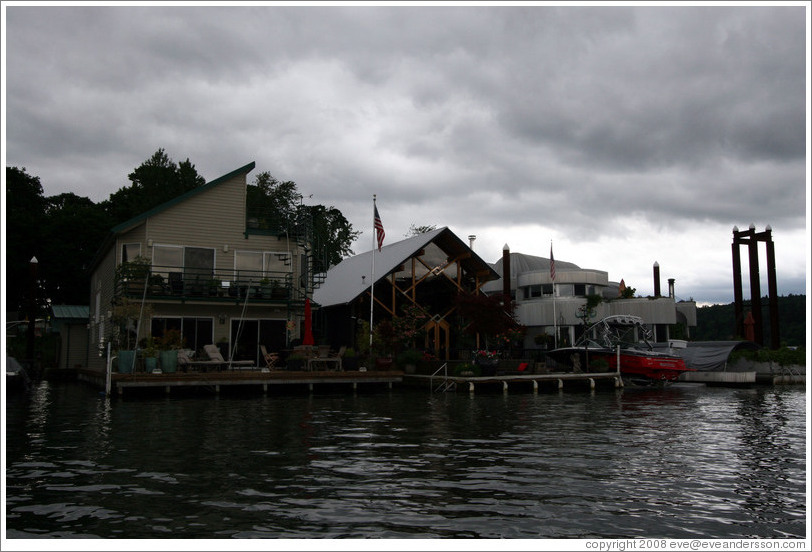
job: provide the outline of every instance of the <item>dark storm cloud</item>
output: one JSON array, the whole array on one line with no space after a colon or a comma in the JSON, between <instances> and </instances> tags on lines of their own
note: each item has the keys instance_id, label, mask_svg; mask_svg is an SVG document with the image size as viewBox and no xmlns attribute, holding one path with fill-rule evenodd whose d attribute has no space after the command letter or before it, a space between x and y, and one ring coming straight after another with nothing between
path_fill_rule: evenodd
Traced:
<instances>
[{"instance_id":1,"label":"dark storm cloud","mask_svg":"<svg viewBox=\"0 0 812 552\"><path fill-rule=\"evenodd\" d=\"M597 244L620 228L652 234L684 232L686 240L701 240L703 225L768 224L794 237L804 232L806 197L805 10L803 6L585 7L555 6L301 6L295 7L5 6L7 165L23 166L41 179L47 195L70 191L99 201L127 183L127 175L161 146L178 162L188 157L207 180L252 161L282 180L292 180L317 203L337 206L355 226L369 233L369 196L377 192L393 237L406 231L410 223L448 225L462 232L487 228L494 248L485 258L499 255L502 241L532 229L550 237ZM793 271L804 272L804 259L794 258ZM547 254L541 244L531 254ZM649 271L649 258L639 261Z\"/></svg>"}]
</instances>

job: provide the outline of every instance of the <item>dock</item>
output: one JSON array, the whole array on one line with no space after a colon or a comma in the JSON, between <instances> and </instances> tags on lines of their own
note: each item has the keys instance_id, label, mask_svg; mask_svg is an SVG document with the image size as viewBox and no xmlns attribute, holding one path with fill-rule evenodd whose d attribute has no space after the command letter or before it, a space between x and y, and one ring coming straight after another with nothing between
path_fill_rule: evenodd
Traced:
<instances>
[{"instance_id":1,"label":"dock","mask_svg":"<svg viewBox=\"0 0 812 552\"><path fill-rule=\"evenodd\" d=\"M390 388L403 380L403 373L399 371L341 371L231 370L233 371L159 373L111 374L111 385L110 394L121 396L128 390L162 390L170 394L173 390L197 388L217 393L225 389L261 389L263 393L284 388L292 390L295 386L303 387L312 392L318 386L339 386L354 390L363 385L382 384ZM78 379L102 388L106 388L104 376L94 372L83 371L78 374Z\"/></svg>"},{"instance_id":2,"label":"dock","mask_svg":"<svg viewBox=\"0 0 812 552\"><path fill-rule=\"evenodd\" d=\"M404 374L403 379L404 384L410 384L429 388L433 391L466 391L473 394L477 388L490 391L497 390L508 393L511 389L524 392L530 391L537 392L542 388L563 390L566 386L581 389L587 388L593 390L599 385L617 388L623 387L623 380L617 372L603 372L599 373L542 373L522 375L510 374L490 376L457 376Z\"/></svg>"}]
</instances>

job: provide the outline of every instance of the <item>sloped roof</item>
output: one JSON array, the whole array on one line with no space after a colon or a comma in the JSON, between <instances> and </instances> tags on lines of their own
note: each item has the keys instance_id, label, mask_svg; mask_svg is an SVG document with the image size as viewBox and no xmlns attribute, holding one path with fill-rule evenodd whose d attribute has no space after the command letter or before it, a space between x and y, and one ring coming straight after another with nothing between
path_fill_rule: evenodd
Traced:
<instances>
[{"instance_id":1,"label":"sloped roof","mask_svg":"<svg viewBox=\"0 0 812 552\"><path fill-rule=\"evenodd\" d=\"M68 319L87 320L89 317L89 307L85 305L52 305L51 307L54 319Z\"/></svg>"},{"instance_id":2,"label":"sloped roof","mask_svg":"<svg viewBox=\"0 0 812 552\"><path fill-rule=\"evenodd\" d=\"M197 187L181 195L176 197L113 227L97 250L96 254L90 264L88 270L92 271L100 260L104 252L114 243L116 236L141 224L150 217L155 215L194 196L205 192L218 185L239 175L248 173L256 167L253 161L241 167L203 185Z\"/></svg>"},{"instance_id":3,"label":"sloped roof","mask_svg":"<svg viewBox=\"0 0 812 552\"><path fill-rule=\"evenodd\" d=\"M323 307L350 303L364 292L371 286L373 253L375 266L374 271L376 282L382 279L429 244L433 242L450 255L457 255L470 252L470 257L462 262L466 270L479 273L483 281L499 278L489 265L477 255L447 227L429 231L383 247L381 251L368 251L344 260L327 271L324 285L314 290L313 301Z\"/></svg>"}]
</instances>

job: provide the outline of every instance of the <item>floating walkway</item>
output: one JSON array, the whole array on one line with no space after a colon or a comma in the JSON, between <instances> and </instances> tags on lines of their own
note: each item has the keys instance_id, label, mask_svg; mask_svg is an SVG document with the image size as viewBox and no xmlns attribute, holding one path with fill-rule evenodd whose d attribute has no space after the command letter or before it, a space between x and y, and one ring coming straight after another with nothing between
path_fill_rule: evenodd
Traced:
<instances>
[{"instance_id":1,"label":"floating walkway","mask_svg":"<svg viewBox=\"0 0 812 552\"><path fill-rule=\"evenodd\" d=\"M403 375L403 383L430 388L433 391L466 391L473 394L477 388L490 391L500 390L506 393L511 389L525 392L531 390L536 393L540 387L563 390L565 386L580 389L587 388L591 390L599 385L617 388L624 386L622 378L617 372L606 372L602 373L553 373L518 375L479 376L479 377L407 374Z\"/></svg>"}]
</instances>

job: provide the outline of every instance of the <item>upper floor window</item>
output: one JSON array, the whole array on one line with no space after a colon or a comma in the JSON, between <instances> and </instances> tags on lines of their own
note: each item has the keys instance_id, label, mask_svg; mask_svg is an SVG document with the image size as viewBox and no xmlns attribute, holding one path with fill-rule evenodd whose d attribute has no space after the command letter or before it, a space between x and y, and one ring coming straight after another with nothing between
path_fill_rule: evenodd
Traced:
<instances>
[{"instance_id":1,"label":"upper floor window","mask_svg":"<svg viewBox=\"0 0 812 552\"><path fill-rule=\"evenodd\" d=\"M290 272L292 261L288 253L249 251L243 251L239 250L235 252L235 267L236 275L239 279L240 274L267 277L279 277L281 273Z\"/></svg>"},{"instance_id":2,"label":"upper floor window","mask_svg":"<svg viewBox=\"0 0 812 552\"><path fill-rule=\"evenodd\" d=\"M211 276L214 272L214 249L210 248L187 247L164 245L155 245L153 249L153 255L152 259L153 273L165 276L171 273L183 272L187 276L193 275L200 276Z\"/></svg>"},{"instance_id":3,"label":"upper floor window","mask_svg":"<svg viewBox=\"0 0 812 552\"><path fill-rule=\"evenodd\" d=\"M121 262L123 263L128 262L133 260L137 257L141 255L141 243L127 243L122 245Z\"/></svg>"}]
</instances>

